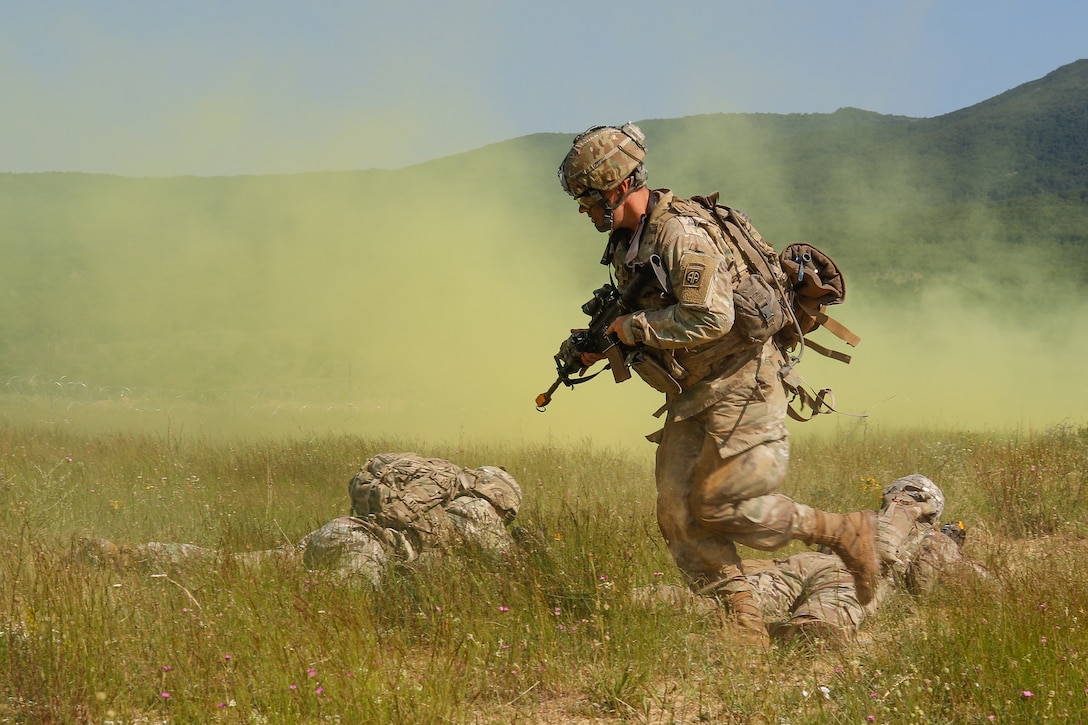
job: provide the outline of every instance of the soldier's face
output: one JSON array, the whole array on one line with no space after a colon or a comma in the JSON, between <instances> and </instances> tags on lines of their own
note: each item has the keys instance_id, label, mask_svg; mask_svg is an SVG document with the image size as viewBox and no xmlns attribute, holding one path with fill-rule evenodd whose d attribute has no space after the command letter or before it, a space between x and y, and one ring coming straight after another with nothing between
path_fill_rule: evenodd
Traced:
<instances>
[{"instance_id":1,"label":"soldier's face","mask_svg":"<svg viewBox=\"0 0 1088 725\"><path fill-rule=\"evenodd\" d=\"M606 219L604 205L598 200L588 200L584 203L580 201L579 208L579 213L583 213L587 215L593 223L596 229L601 232L607 232L611 231L611 220Z\"/></svg>"},{"instance_id":2,"label":"soldier's face","mask_svg":"<svg viewBox=\"0 0 1088 725\"><path fill-rule=\"evenodd\" d=\"M606 214L605 201L610 205L614 205L622 194L622 189L616 189L609 191L601 192L602 199L596 195L592 195L578 198L579 204L579 213L587 214L599 232L606 233L610 232L615 228L613 215Z\"/></svg>"}]
</instances>

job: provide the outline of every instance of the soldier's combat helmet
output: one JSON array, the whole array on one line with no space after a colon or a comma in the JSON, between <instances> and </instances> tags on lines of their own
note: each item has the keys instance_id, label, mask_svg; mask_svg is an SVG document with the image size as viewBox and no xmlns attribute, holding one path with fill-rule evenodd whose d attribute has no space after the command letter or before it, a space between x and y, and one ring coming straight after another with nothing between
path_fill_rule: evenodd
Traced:
<instances>
[{"instance_id":1,"label":"soldier's combat helmet","mask_svg":"<svg viewBox=\"0 0 1088 725\"><path fill-rule=\"evenodd\" d=\"M476 481L473 487L473 493L491 504L500 515L505 523L509 523L516 517L522 502L522 492L518 483L504 468L492 466L482 466L469 472L476 474Z\"/></svg>"},{"instance_id":2,"label":"soldier's combat helmet","mask_svg":"<svg viewBox=\"0 0 1088 725\"><path fill-rule=\"evenodd\" d=\"M562 188L582 206L587 208L599 203L604 211L604 223L597 227L599 231L606 232L611 231L614 209L623 199L618 200L615 205L610 205L601 194L618 186L629 177L634 180L628 193L645 185L646 175L643 163L646 154L643 131L630 122L621 127L594 126L576 137L570 150L559 167L558 176Z\"/></svg>"},{"instance_id":3,"label":"soldier's combat helmet","mask_svg":"<svg viewBox=\"0 0 1088 725\"><path fill-rule=\"evenodd\" d=\"M930 502L934 508L934 512L921 517L920 520L935 524L939 520L945 505L945 497L941 489L930 479L920 474L912 474L898 479L890 484L884 489L882 497L884 506L888 506L897 496L905 495L918 502Z\"/></svg>"}]
</instances>

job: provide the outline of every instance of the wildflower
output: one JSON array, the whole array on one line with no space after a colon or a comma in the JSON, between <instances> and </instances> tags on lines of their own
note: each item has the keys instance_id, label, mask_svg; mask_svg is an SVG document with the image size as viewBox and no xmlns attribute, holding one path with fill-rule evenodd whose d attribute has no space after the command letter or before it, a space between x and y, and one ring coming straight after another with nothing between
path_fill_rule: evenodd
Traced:
<instances>
[{"instance_id":1,"label":"wildflower","mask_svg":"<svg viewBox=\"0 0 1088 725\"><path fill-rule=\"evenodd\" d=\"M322 686L318 686L315 690L315 695L319 695L323 694L324 690Z\"/></svg>"},{"instance_id":2,"label":"wildflower","mask_svg":"<svg viewBox=\"0 0 1088 725\"><path fill-rule=\"evenodd\" d=\"M224 656L224 660L228 662L231 661L232 657L232 655L230 654L225 654Z\"/></svg>"},{"instance_id":3,"label":"wildflower","mask_svg":"<svg viewBox=\"0 0 1088 725\"><path fill-rule=\"evenodd\" d=\"M182 613L188 613L192 611L191 609L187 607L183 607L181 610Z\"/></svg>"},{"instance_id":4,"label":"wildflower","mask_svg":"<svg viewBox=\"0 0 1088 725\"><path fill-rule=\"evenodd\" d=\"M1021 697L1026 699L1034 697L1034 693L1029 690L1025 690L1021 692Z\"/></svg>"},{"instance_id":5,"label":"wildflower","mask_svg":"<svg viewBox=\"0 0 1088 725\"><path fill-rule=\"evenodd\" d=\"M316 676L317 672L315 668L311 666L307 670L308 677L313 678Z\"/></svg>"},{"instance_id":6,"label":"wildflower","mask_svg":"<svg viewBox=\"0 0 1088 725\"><path fill-rule=\"evenodd\" d=\"M442 607L437 605L435 607L435 611L439 613L443 612L442 611Z\"/></svg>"},{"instance_id":7,"label":"wildflower","mask_svg":"<svg viewBox=\"0 0 1088 725\"><path fill-rule=\"evenodd\" d=\"M1047 643L1047 638L1046 636L1042 636L1040 639L1040 642L1044 644Z\"/></svg>"},{"instance_id":8,"label":"wildflower","mask_svg":"<svg viewBox=\"0 0 1088 725\"><path fill-rule=\"evenodd\" d=\"M218 703L217 704L217 708L223 708L227 707L227 703L225 702L220 702Z\"/></svg>"},{"instance_id":9,"label":"wildflower","mask_svg":"<svg viewBox=\"0 0 1088 725\"><path fill-rule=\"evenodd\" d=\"M817 688L823 695L825 699L830 699L830 691L828 687L824 686L821 686Z\"/></svg>"},{"instance_id":10,"label":"wildflower","mask_svg":"<svg viewBox=\"0 0 1088 725\"><path fill-rule=\"evenodd\" d=\"M293 683L289 685L289 689L293 691L297 690L298 688L297 684L293 684Z\"/></svg>"},{"instance_id":11,"label":"wildflower","mask_svg":"<svg viewBox=\"0 0 1088 725\"><path fill-rule=\"evenodd\" d=\"M164 672L168 672L172 671L172 667L168 665L165 665L160 668Z\"/></svg>"},{"instance_id":12,"label":"wildflower","mask_svg":"<svg viewBox=\"0 0 1088 725\"><path fill-rule=\"evenodd\" d=\"M607 575L603 574L599 576L599 581L608 581L609 577Z\"/></svg>"},{"instance_id":13,"label":"wildflower","mask_svg":"<svg viewBox=\"0 0 1088 725\"><path fill-rule=\"evenodd\" d=\"M509 607L508 607L504 605L500 605L498 609L501 612L505 612L509 611Z\"/></svg>"},{"instance_id":14,"label":"wildflower","mask_svg":"<svg viewBox=\"0 0 1088 725\"><path fill-rule=\"evenodd\" d=\"M168 691L163 691L160 696L164 699L168 699L172 696L171 695Z\"/></svg>"}]
</instances>

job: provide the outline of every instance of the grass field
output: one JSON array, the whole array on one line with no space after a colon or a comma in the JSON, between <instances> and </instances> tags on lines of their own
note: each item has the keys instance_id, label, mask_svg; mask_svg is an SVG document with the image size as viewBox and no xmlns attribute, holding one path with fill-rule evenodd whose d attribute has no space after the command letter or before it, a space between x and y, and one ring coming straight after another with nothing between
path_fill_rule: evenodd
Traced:
<instances>
[{"instance_id":1,"label":"grass field","mask_svg":"<svg viewBox=\"0 0 1088 725\"><path fill-rule=\"evenodd\" d=\"M432 445L424 441L364 439L345 435L208 441L166 433L83 433L46 426L4 425L0 438L0 723L589 723L981 723L1088 722L1088 640L1083 631L1088 595L1083 561L1088 549L1088 427L1009 433L925 430L798 440L786 493L833 511L877 506L883 484L910 471L926 473L942 486L950 500L944 517L966 522L968 553L990 569L999 588L953 580L925 598L898 597L864 625L859 642L841 651L753 650L734 640L715 614L631 602L633 588L681 582L656 530L650 448L638 456L589 444ZM89 567L71 557L78 536L97 536L121 543L184 541L235 553L290 544L349 507L345 484L368 456L409 449L467 466L503 465L519 480L526 498L518 523L537 545L494 559L470 551L390 571L381 590L289 564L246 567L224 556L211 568L182 567L146 572Z\"/></svg>"}]
</instances>

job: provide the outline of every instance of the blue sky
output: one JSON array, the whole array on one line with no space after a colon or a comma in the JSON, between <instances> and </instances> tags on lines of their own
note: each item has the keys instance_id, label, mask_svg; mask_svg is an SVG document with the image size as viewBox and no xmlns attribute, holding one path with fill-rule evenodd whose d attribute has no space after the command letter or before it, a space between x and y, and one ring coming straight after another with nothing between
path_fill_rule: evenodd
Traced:
<instances>
[{"instance_id":1,"label":"blue sky","mask_svg":"<svg viewBox=\"0 0 1088 725\"><path fill-rule=\"evenodd\" d=\"M103 0L95 3L6 1L0 25L0 171L77 171L145 175L266 173L401 166L538 131L575 133L592 124L720 112L825 113L847 105L883 113L929 118L975 104L1088 55L1088 3L1083 0L862 2L688 1L517 2L506 0L363 2L159 2Z\"/></svg>"}]
</instances>

